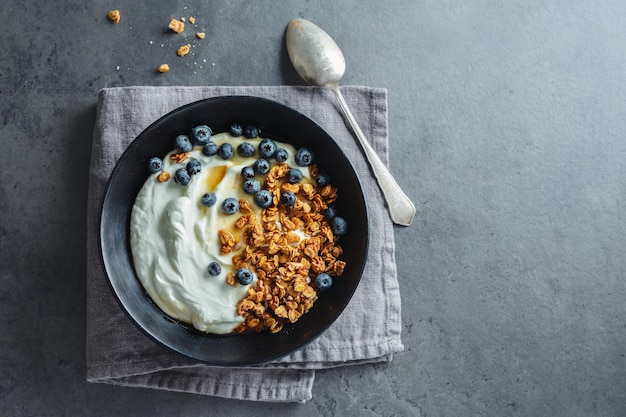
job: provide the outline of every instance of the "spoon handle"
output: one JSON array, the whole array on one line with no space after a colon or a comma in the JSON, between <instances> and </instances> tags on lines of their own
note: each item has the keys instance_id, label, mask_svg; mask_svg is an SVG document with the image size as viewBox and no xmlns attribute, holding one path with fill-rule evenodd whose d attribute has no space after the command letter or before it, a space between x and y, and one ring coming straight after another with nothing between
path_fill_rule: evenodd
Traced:
<instances>
[{"instance_id":1,"label":"spoon handle","mask_svg":"<svg viewBox=\"0 0 626 417\"><path fill-rule=\"evenodd\" d=\"M416 208L397 183L387 168L370 145L349 108L337 84L328 86L334 93L362 148L376 178L387 203L393 222L403 226L409 226L414 218Z\"/></svg>"}]
</instances>

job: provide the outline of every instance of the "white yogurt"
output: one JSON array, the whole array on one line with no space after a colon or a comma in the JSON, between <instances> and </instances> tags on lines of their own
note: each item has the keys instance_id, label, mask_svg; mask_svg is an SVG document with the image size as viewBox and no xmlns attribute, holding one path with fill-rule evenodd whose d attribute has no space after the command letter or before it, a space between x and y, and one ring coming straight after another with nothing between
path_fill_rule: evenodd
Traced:
<instances>
[{"instance_id":1,"label":"white yogurt","mask_svg":"<svg viewBox=\"0 0 626 417\"><path fill-rule=\"evenodd\" d=\"M254 202L253 196L246 194L242 188L241 168L252 165L259 156L257 151L253 157L244 158L236 154L237 146L245 141L252 143L256 149L262 139L234 138L227 133L221 133L210 138L218 145L228 141L233 145L235 156L229 160L223 160L217 155L206 157L198 146L194 147L186 160L179 164L172 161L169 154L163 158L163 171L168 171L172 177L166 182L158 182L155 174L151 174L138 194L131 213L130 240L134 265L138 277L151 299L168 315L178 320L189 323L202 332L224 334L232 332L244 319L236 313L236 304L247 295L248 286L237 284L233 286L226 283L226 275L234 270L231 257L243 249L239 248L228 254L221 256L218 230L228 230L234 235L237 241L241 241L241 233L234 229L234 222L239 218L239 214L227 215L222 212L221 203L228 197L248 200L250 206L259 215L262 211ZM197 159L203 165L200 173L193 175L189 185L183 186L174 182L174 174L177 169L185 166L192 159ZM218 203L208 208L201 204L201 196L207 192L214 192ZM296 166L293 159L296 149L289 144L276 142L278 146L287 149L289 156L287 163L291 166ZM222 266L222 273L217 276L211 276L206 268L214 260ZM298 167L307 181L311 178L308 168ZM256 179L263 185L264 177L257 174Z\"/></svg>"}]
</instances>

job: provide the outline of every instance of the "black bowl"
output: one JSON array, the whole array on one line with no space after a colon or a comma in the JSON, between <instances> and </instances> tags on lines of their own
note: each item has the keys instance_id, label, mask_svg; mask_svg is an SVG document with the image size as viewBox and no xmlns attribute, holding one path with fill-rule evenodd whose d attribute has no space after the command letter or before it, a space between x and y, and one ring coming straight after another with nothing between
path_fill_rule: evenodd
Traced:
<instances>
[{"instance_id":1,"label":"black bowl","mask_svg":"<svg viewBox=\"0 0 626 417\"><path fill-rule=\"evenodd\" d=\"M113 170L106 189L101 216L100 241L104 265L112 289L122 308L136 325L152 339L178 353L196 360L219 366L237 366L259 364L290 354L318 337L336 320L351 298L359 282L366 258L368 238L368 222L366 206L359 179L349 160L332 137L314 121L287 106L269 100L252 97L230 96L202 100L179 108L157 120L137 137L128 147ZM341 258L347 262L343 276L334 280L332 289L322 294L311 310L295 323L286 325L277 335L266 332L250 334L215 335L198 332L190 326L171 319L152 303L135 274L129 242L130 214L137 194L147 178L146 161L154 155L164 155L172 149L173 137L188 132L196 125L207 124L216 132L226 131L232 123L259 126L262 136L290 143L296 147L309 147L314 153L318 166L328 173L340 195L334 207L347 221L350 231L340 239L344 252Z\"/></svg>"}]
</instances>

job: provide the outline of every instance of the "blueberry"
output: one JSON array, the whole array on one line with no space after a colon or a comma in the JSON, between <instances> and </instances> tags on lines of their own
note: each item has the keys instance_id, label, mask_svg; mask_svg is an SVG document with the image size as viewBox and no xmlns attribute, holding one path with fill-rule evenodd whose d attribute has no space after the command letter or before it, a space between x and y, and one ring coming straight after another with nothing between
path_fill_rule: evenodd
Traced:
<instances>
[{"instance_id":1,"label":"blueberry","mask_svg":"<svg viewBox=\"0 0 626 417\"><path fill-rule=\"evenodd\" d=\"M245 137L250 139L258 137L259 133L260 133L258 128L254 126L251 125L244 127L243 134Z\"/></svg>"},{"instance_id":2,"label":"blueberry","mask_svg":"<svg viewBox=\"0 0 626 417\"><path fill-rule=\"evenodd\" d=\"M318 186L323 187L329 184L330 183L330 179L328 175L323 173L319 173L315 178L316 182Z\"/></svg>"},{"instance_id":3,"label":"blueberry","mask_svg":"<svg viewBox=\"0 0 626 417\"><path fill-rule=\"evenodd\" d=\"M237 270L235 274L235 278L239 284L244 285L249 285L253 280L253 275L251 271L249 269L245 268L241 268Z\"/></svg>"},{"instance_id":4,"label":"blueberry","mask_svg":"<svg viewBox=\"0 0 626 417\"><path fill-rule=\"evenodd\" d=\"M346 233L347 231L347 224L344 218L337 216L335 216L331 221L331 225L333 232L337 235L342 235Z\"/></svg>"},{"instance_id":5,"label":"blueberry","mask_svg":"<svg viewBox=\"0 0 626 417\"><path fill-rule=\"evenodd\" d=\"M247 179L243 184L243 190L247 193L252 195L257 193L260 189L260 182L254 179Z\"/></svg>"},{"instance_id":6,"label":"blueberry","mask_svg":"<svg viewBox=\"0 0 626 417\"><path fill-rule=\"evenodd\" d=\"M255 173L260 174L266 174L269 172L270 166L269 162L263 158L259 158L261 159L256 160L253 166Z\"/></svg>"},{"instance_id":7,"label":"blueberry","mask_svg":"<svg viewBox=\"0 0 626 417\"><path fill-rule=\"evenodd\" d=\"M323 211L326 217L328 220L332 220L336 215L336 209L333 207L329 207Z\"/></svg>"},{"instance_id":8,"label":"blueberry","mask_svg":"<svg viewBox=\"0 0 626 417\"><path fill-rule=\"evenodd\" d=\"M301 181L303 176L301 170L300 170L296 168L290 168L287 173L287 181L290 183L295 184Z\"/></svg>"},{"instance_id":9,"label":"blueberry","mask_svg":"<svg viewBox=\"0 0 626 417\"><path fill-rule=\"evenodd\" d=\"M288 152L283 148L279 148L275 151L274 156L274 158L277 162L282 163L287 161L288 157Z\"/></svg>"},{"instance_id":10,"label":"blueberry","mask_svg":"<svg viewBox=\"0 0 626 417\"><path fill-rule=\"evenodd\" d=\"M193 146L188 136L184 135L178 135L175 139L175 143L174 145L175 149L179 152L190 152L193 148Z\"/></svg>"},{"instance_id":11,"label":"blueberry","mask_svg":"<svg viewBox=\"0 0 626 417\"><path fill-rule=\"evenodd\" d=\"M222 269L219 263L217 262L211 262L208 266L208 271L211 276L218 276L221 272Z\"/></svg>"},{"instance_id":12,"label":"blueberry","mask_svg":"<svg viewBox=\"0 0 626 417\"><path fill-rule=\"evenodd\" d=\"M269 191L265 190L260 190L254 197L255 202L258 206L262 208L266 208L270 207L273 203L273 197L271 193Z\"/></svg>"},{"instance_id":13,"label":"blueberry","mask_svg":"<svg viewBox=\"0 0 626 417\"><path fill-rule=\"evenodd\" d=\"M277 149L276 143L271 139L265 138L267 139L263 139L259 145L259 153L261 157L268 159L272 157L276 151Z\"/></svg>"},{"instance_id":14,"label":"blueberry","mask_svg":"<svg viewBox=\"0 0 626 417\"><path fill-rule=\"evenodd\" d=\"M186 167L187 171L190 175L194 175L199 173L201 170L201 165L200 161L193 159L187 163Z\"/></svg>"},{"instance_id":15,"label":"blueberry","mask_svg":"<svg viewBox=\"0 0 626 417\"><path fill-rule=\"evenodd\" d=\"M332 285L333 281L331 276L326 273L320 273L315 279L315 284L317 287L319 291L325 291L329 289Z\"/></svg>"},{"instance_id":16,"label":"blueberry","mask_svg":"<svg viewBox=\"0 0 626 417\"><path fill-rule=\"evenodd\" d=\"M243 131L242 127L238 124L234 124L230 126L230 132L231 136L236 137L242 136L243 132Z\"/></svg>"},{"instance_id":17,"label":"blueberry","mask_svg":"<svg viewBox=\"0 0 626 417\"><path fill-rule=\"evenodd\" d=\"M255 154L255 150L254 146L251 143L247 142L242 142L237 148L237 152L240 156L245 157L249 157Z\"/></svg>"},{"instance_id":18,"label":"blueberry","mask_svg":"<svg viewBox=\"0 0 626 417\"><path fill-rule=\"evenodd\" d=\"M202 153L207 156L212 156L216 154L217 154L219 148L217 144L211 141L210 141L205 145L204 145L202 149Z\"/></svg>"},{"instance_id":19,"label":"blueberry","mask_svg":"<svg viewBox=\"0 0 626 417\"><path fill-rule=\"evenodd\" d=\"M218 152L218 154L222 159L227 160L232 158L234 154L232 145L229 143L224 143L219 147Z\"/></svg>"},{"instance_id":20,"label":"blueberry","mask_svg":"<svg viewBox=\"0 0 626 417\"><path fill-rule=\"evenodd\" d=\"M211 137L212 133L211 129L205 125L200 125L192 128L192 139L194 144L197 145L203 146L207 144Z\"/></svg>"},{"instance_id":21,"label":"blueberry","mask_svg":"<svg viewBox=\"0 0 626 417\"><path fill-rule=\"evenodd\" d=\"M202 195L201 202L203 206L210 207L212 206L216 203L217 199L215 194L211 192L208 192Z\"/></svg>"},{"instance_id":22,"label":"blueberry","mask_svg":"<svg viewBox=\"0 0 626 417\"><path fill-rule=\"evenodd\" d=\"M163 162L160 158L156 157L152 157L148 162L147 166L150 173L156 173L162 171L163 166Z\"/></svg>"},{"instance_id":23,"label":"blueberry","mask_svg":"<svg viewBox=\"0 0 626 417\"><path fill-rule=\"evenodd\" d=\"M223 201L222 205L222 209L225 214L231 215L239 211L240 206L238 200L234 198L227 198Z\"/></svg>"},{"instance_id":24,"label":"blueberry","mask_svg":"<svg viewBox=\"0 0 626 417\"><path fill-rule=\"evenodd\" d=\"M246 179L250 179L254 177L255 175L254 169L252 167L248 166L247 166L243 168L242 167L241 174L242 178Z\"/></svg>"},{"instance_id":25,"label":"blueberry","mask_svg":"<svg viewBox=\"0 0 626 417\"><path fill-rule=\"evenodd\" d=\"M189 184L191 180L191 178L189 174L185 168L180 168L175 171L175 173L174 178L175 182L181 185L185 186Z\"/></svg>"},{"instance_id":26,"label":"blueberry","mask_svg":"<svg viewBox=\"0 0 626 417\"><path fill-rule=\"evenodd\" d=\"M294 205L296 201L296 197L294 193L289 191L286 191L281 194L280 198L280 202L287 207L290 207Z\"/></svg>"},{"instance_id":27,"label":"blueberry","mask_svg":"<svg viewBox=\"0 0 626 417\"><path fill-rule=\"evenodd\" d=\"M302 148L298 149L294 157L296 163L300 166L308 166L312 164L314 158L312 152L307 148Z\"/></svg>"}]
</instances>

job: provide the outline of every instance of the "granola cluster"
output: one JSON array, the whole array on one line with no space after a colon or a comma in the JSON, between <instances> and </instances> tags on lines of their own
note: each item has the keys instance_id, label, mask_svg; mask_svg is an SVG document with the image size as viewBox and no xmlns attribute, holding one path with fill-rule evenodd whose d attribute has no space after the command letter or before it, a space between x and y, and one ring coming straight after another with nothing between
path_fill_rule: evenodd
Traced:
<instances>
[{"instance_id":1,"label":"granola cluster","mask_svg":"<svg viewBox=\"0 0 626 417\"><path fill-rule=\"evenodd\" d=\"M119 10L115 9L116 10L110 10L107 14L108 18L115 24L119 23L120 19L121 19L121 15Z\"/></svg>"},{"instance_id":2,"label":"granola cluster","mask_svg":"<svg viewBox=\"0 0 626 417\"><path fill-rule=\"evenodd\" d=\"M273 166L266 178L265 188L273 194L274 204L263 210L259 219L244 198L240 202L240 216L235 223L235 229L241 231L241 242L236 242L232 234L224 230L218 231L223 254L230 253L236 248L243 249L233 256L234 269L247 268L254 270L258 278L256 285L249 288L247 296L237 304L237 312L246 320L234 331L239 332L268 330L274 333L280 331L286 322L293 323L310 310L317 298L317 291L312 282L312 278L323 272L335 277L342 274L346 264L338 258L343 252L323 212L337 197L337 189L329 185L318 187L308 183L292 184L284 180L289 167L285 163ZM299 197L293 207L286 207L277 203L283 191L291 191ZM235 273L229 273L226 279L230 285L236 285ZM310 166L312 175L316 175L317 166Z\"/></svg>"}]
</instances>

